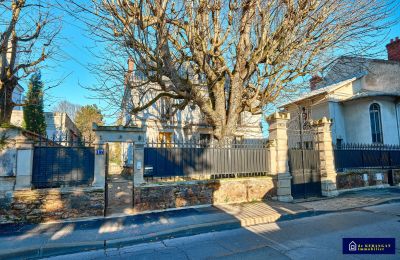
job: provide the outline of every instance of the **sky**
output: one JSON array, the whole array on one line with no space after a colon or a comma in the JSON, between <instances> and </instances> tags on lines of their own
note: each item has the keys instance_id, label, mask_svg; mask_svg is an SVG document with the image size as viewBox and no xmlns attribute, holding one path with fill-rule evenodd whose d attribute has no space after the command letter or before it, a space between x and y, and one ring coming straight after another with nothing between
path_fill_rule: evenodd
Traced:
<instances>
[{"instance_id":1,"label":"sky","mask_svg":"<svg viewBox=\"0 0 400 260\"><path fill-rule=\"evenodd\" d=\"M55 60L51 60L47 61L46 68L42 69L42 79L50 85L60 82L57 86L47 91L47 98L45 104L45 110L50 111L57 102L64 100L80 105L95 104L101 107L106 106L101 101L92 98L94 94L81 86L89 86L91 87L96 85L96 76L91 73L89 67L91 63L95 62L95 58L91 52L96 52L102 50L89 36L84 26L78 21L68 15L63 14L63 23L59 38L60 43L59 47L60 51ZM387 29L384 36L377 40L388 42L391 38L400 37L400 22L392 27ZM380 48L380 53L375 57L386 59L386 54L385 43ZM110 117L106 117L106 123L111 124L115 122L116 118ZM400 14L394 14L398 20ZM26 89L26 85L22 84Z\"/></svg>"}]
</instances>

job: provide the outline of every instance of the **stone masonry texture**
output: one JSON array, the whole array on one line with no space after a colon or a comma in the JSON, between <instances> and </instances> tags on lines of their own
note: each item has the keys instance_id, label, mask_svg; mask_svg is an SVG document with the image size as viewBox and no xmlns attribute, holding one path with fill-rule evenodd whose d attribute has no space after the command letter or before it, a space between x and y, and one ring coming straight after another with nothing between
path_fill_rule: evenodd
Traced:
<instances>
[{"instance_id":1,"label":"stone masonry texture","mask_svg":"<svg viewBox=\"0 0 400 260\"><path fill-rule=\"evenodd\" d=\"M102 216L104 211L104 190L91 188L59 188L55 189L47 189L27 190L15 191L7 196L0 196L0 223L9 222L28 222L35 223L58 220L64 219L85 217L94 216Z\"/></svg>"},{"instance_id":2,"label":"stone masonry texture","mask_svg":"<svg viewBox=\"0 0 400 260\"><path fill-rule=\"evenodd\" d=\"M337 188L340 189L350 189L354 188L365 187L366 186L364 182L363 178L363 174L367 174L368 176L368 184L367 186L374 186L380 184L388 184L388 174L387 170L376 170L370 169L372 170L365 170L354 172L338 173L336 178L337 180ZM381 173L383 174L383 178L382 183L378 183L375 178L375 173Z\"/></svg>"},{"instance_id":3,"label":"stone masonry texture","mask_svg":"<svg viewBox=\"0 0 400 260\"><path fill-rule=\"evenodd\" d=\"M218 180L199 181L180 183L169 183L145 185L134 188L134 199L135 211L138 212L153 210L159 210L171 208L176 208L200 205L208 204L212 204L216 205L220 204L259 201L268 198L276 196L276 181L271 177L264 177L260 178L246 178L240 179Z\"/></svg>"}]
</instances>

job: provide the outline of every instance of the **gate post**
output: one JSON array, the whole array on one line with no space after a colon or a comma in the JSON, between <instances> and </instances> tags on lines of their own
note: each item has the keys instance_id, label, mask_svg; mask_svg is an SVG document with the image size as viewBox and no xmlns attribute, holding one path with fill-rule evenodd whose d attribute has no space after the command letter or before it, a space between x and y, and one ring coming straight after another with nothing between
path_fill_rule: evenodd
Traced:
<instances>
[{"instance_id":1,"label":"gate post","mask_svg":"<svg viewBox=\"0 0 400 260\"><path fill-rule=\"evenodd\" d=\"M25 137L20 139L16 139L16 149L17 153L16 168L16 175L15 190L31 189L32 178L33 164L33 158L34 148L33 141L27 140Z\"/></svg>"},{"instance_id":2,"label":"gate post","mask_svg":"<svg viewBox=\"0 0 400 260\"><path fill-rule=\"evenodd\" d=\"M104 189L105 185L106 157L105 144L102 142L97 140L94 144L95 153L94 164L94 177L93 181L92 186L97 187Z\"/></svg>"},{"instance_id":3,"label":"gate post","mask_svg":"<svg viewBox=\"0 0 400 260\"><path fill-rule=\"evenodd\" d=\"M142 142L137 142L133 144L133 182L134 186L137 186L143 183L144 183L144 143Z\"/></svg>"},{"instance_id":4,"label":"gate post","mask_svg":"<svg viewBox=\"0 0 400 260\"><path fill-rule=\"evenodd\" d=\"M290 118L290 113L276 112L266 118L269 125L270 155L268 159L269 160L270 170L271 174L275 175L276 184L277 188L277 200L285 202L289 202L293 200L291 193L291 176L289 172L288 161L288 146L287 123Z\"/></svg>"},{"instance_id":5,"label":"gate post","mask_svg":"<svg viewBox=\"0 0 400 260\"><path fill-rule=\"evenodd\" d=\"M322 196L333 197L338 195L336 183L336 176L337 174L335 169L334 160L332 140L331 133L331 120L328 120L325 116L321 119L313 122L313 126L317 129L317 138L316 142L319 153L320 167L321 185Z\"/></svg>"}]
</instances>

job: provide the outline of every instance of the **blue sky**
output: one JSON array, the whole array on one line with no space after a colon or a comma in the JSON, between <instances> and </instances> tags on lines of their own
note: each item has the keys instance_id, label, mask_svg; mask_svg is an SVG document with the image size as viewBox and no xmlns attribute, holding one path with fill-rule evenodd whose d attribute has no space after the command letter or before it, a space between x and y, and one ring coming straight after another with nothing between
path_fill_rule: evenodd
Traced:
<instances>
[{"instance_id":1,"label":"blue sky","mask_svg":"<svg viewBox=\"0 0 400 260\"><path fill-rule=\"evenodd\" d=\"M61 83L57 87L50 89L47 93L46 110L50 110L59 101L64 100L81 105L92 104L96 104L101 107L105 105L98 100L91 98L92 94L80 86L93 86L97 83L95 77L88 68L89 64L95 62L94 57L90 51L98 52L102 47L96 46L95 42L88 37L87 32L82 24L70 16L64 15L63 20L63 28L60 35L60 53L55 60L51 60L47 63L48 67L42 70L42 79L50 85L63 79ZM391 28L387 29L385 38L387 43L391 38L400 37L400 25L399 23ZM386 54L385 43L380 48L380 53L375 58L386 58ZM113 123L116 118L107 118L107 123Z\"/></svg>"}]
</instances>

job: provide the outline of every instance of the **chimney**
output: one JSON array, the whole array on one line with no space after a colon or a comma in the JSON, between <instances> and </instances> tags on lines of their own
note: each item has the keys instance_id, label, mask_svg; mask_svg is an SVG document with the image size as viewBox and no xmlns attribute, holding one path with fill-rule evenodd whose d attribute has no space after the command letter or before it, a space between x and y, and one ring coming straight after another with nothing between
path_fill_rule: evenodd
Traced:
<instances>
[{"instance_id":1,"label":"chimney","mask_svg":"<svg viewBox=\"0 0 400 260\"><path fill-rule=\"evenodd\" d=\"M389 44L386 45L388 56L388 60L393 61L399 61L400 63L400 40L397 36L395 39L391 39Z\"/></svg>"},{"instance_id":2,"label":"chimney","mask_svg":"<svg viewBox=\"0 0 400 260\"><path fill-rule=\"evenodd\" d=\"M132 73L134 69L134 60L131 58L129 58L128 61L128 73Z\"/></svg>"},{"instance_id":3,"label":"chimney","mask_svg":"<svg viewBox=\"0 0 400 260\"><path fill-rule=\"evenodd\" d=\"M126 74L125 75L125 85L124 83L125 88L126 88L129 82L132 78L133 77L134 65L134 60L131 58L129 58L128 61L128 70Z\"/></svg>"},{"instance_id":4,"label":"chimney","mask_svg":"<svg viewBox=\"0 0 400 260\"><path fill-rule=\"evenodd\" d=\"M319 75L315 75L313 76L312 77L309 82L310 82L310 90L312 91L317 89L318 82L319 83L323 81L322 77L318 76Z\"/></svg>"}]
</instances>

